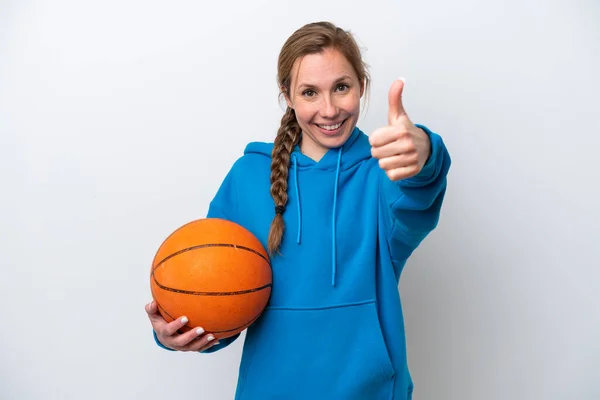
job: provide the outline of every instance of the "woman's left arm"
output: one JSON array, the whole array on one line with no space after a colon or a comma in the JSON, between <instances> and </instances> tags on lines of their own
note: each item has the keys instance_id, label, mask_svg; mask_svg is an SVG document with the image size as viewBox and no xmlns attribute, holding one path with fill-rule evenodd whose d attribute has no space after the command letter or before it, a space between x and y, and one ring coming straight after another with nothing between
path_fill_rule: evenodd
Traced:
<instances>
[{"instance_id":1,"label":"woman's left arm","mask_svg":"<svg viewBox=\"0 0 600 400\"><path fill-rule=\"evenodd\" d=\"M449 153L441 137L424 126L413 124L405 113L401 98L404 81L396 81L390 88L388 126L376 130L370 137L373 157L379 159L379 165L385 174L381 179L380 192L388 238L393 259L402 266L404 262L427 235L437 226L447 183L447 176L451 162Z\"/></svg>"}]
</instances>

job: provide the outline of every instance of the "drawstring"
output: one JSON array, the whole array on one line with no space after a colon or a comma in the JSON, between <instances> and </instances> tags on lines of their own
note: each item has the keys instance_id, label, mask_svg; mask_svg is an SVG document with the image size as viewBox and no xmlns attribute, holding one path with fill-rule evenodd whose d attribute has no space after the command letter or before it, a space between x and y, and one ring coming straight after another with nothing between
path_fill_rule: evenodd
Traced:
<instances>
[{"instance_id":1,"label":"drawstring","mask_svg":"<svg viewBox=\"0 0 600 400\"><path fill-rule=\"evenodd\" d=\"M331 284L335 287L336 279L336 269L337 265L336 260L336 216L337 202L339 178L342 153L342 147L340 147L338 151L338 155L334 191L333 203L332 222L332 237L331 241L332 249L332 279ZM298 220L297 243L300 244L302 223L298 178L298 169L296 155L292 153L292 160L294 172L294 180L297 202L297 216Z\"/></svg>"},{"instance_id":2,"label":"drawstring","mask_svg":"<svg viewBox=\"0 0 600 400\"><path fill-rule=\"evenodd\" d=\"M294 178L296 194L297 202L297 210L298 226L297 239L297 243L300 244L301 232L302 221L301 216L301 211L299 191L298 182L298 170L296 156L295 154L292 154L292 158L294 169Z\"/></svg>"},{"instance_id":3,"label":"drawstring","mask_svg":"<svg viewBox=\"0 0 600 400\"><path fill-rule=\"evenodd\" d=\"M337 163L335 183L334 190L333 209L332 218L332 286L335 286L336 274L336 215L337 197L339 177L342 151L342 147L340 147L338 151L338 158Z\"/></svg>"}]
</instances>

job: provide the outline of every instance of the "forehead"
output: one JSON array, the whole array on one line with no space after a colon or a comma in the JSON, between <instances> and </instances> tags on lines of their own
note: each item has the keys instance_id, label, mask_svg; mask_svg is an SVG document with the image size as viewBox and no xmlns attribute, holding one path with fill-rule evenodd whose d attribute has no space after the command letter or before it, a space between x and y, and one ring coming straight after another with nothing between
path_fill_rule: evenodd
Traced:
<instances>
[{"instance_id":1,"label":"forehead","mask_svg":"<svg viewBox=\"0 0 600 400\"><path fill-rule=\"evenodd\" d=\"M292 70L292 86L296 87L300 85L322 86L327 86L341 77L345 75L358 79L352 66L346 58L337 50L329 48L320 53L310 54L296 60Z\"/></svg>"}]
</instances>

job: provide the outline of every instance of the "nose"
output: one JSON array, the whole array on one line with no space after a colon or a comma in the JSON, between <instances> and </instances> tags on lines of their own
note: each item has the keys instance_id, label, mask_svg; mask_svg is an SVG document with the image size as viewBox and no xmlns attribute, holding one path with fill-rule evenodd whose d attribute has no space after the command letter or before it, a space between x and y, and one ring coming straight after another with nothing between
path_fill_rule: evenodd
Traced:
<instances>
[{"instance_id":1,"label":"nose","mask_svg":"<svg viewBox=\"0 0 600 400\"><path fill-rule=\"evenodd\" d=\"M332 97L327 95L322 97L323 100L321 105L320 110L321 117L328 119L334 119L338 114L339 110Z\"/></svg>"}]
</instances>

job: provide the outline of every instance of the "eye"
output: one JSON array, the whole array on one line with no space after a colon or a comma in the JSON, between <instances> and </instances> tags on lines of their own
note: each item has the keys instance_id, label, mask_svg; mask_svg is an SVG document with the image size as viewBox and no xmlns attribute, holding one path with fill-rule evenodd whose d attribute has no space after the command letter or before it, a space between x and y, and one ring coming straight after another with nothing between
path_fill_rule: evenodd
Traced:
<instances>
[{"instance_id":1,"label":"eye","mask_svg":"<svg viewBox=\"0 0 600 400\"><path fill-rule=\"evenodd\" d=\"M316 93L314 90L308 89L304 91L303 91L302 95L306 97L312 97L317 94Z\"/></svg>"},{"instance_id":2,"label":"eye","mask_svg":"<svg viewBox=\"0 0 600 400\"><path fill-rule=\"evenodd\" d=\"M348 90L349 88L350 87L346 84L342 83L337 85L335 90L338 91L342 92Z\"/></svg>"}]
</instances>

